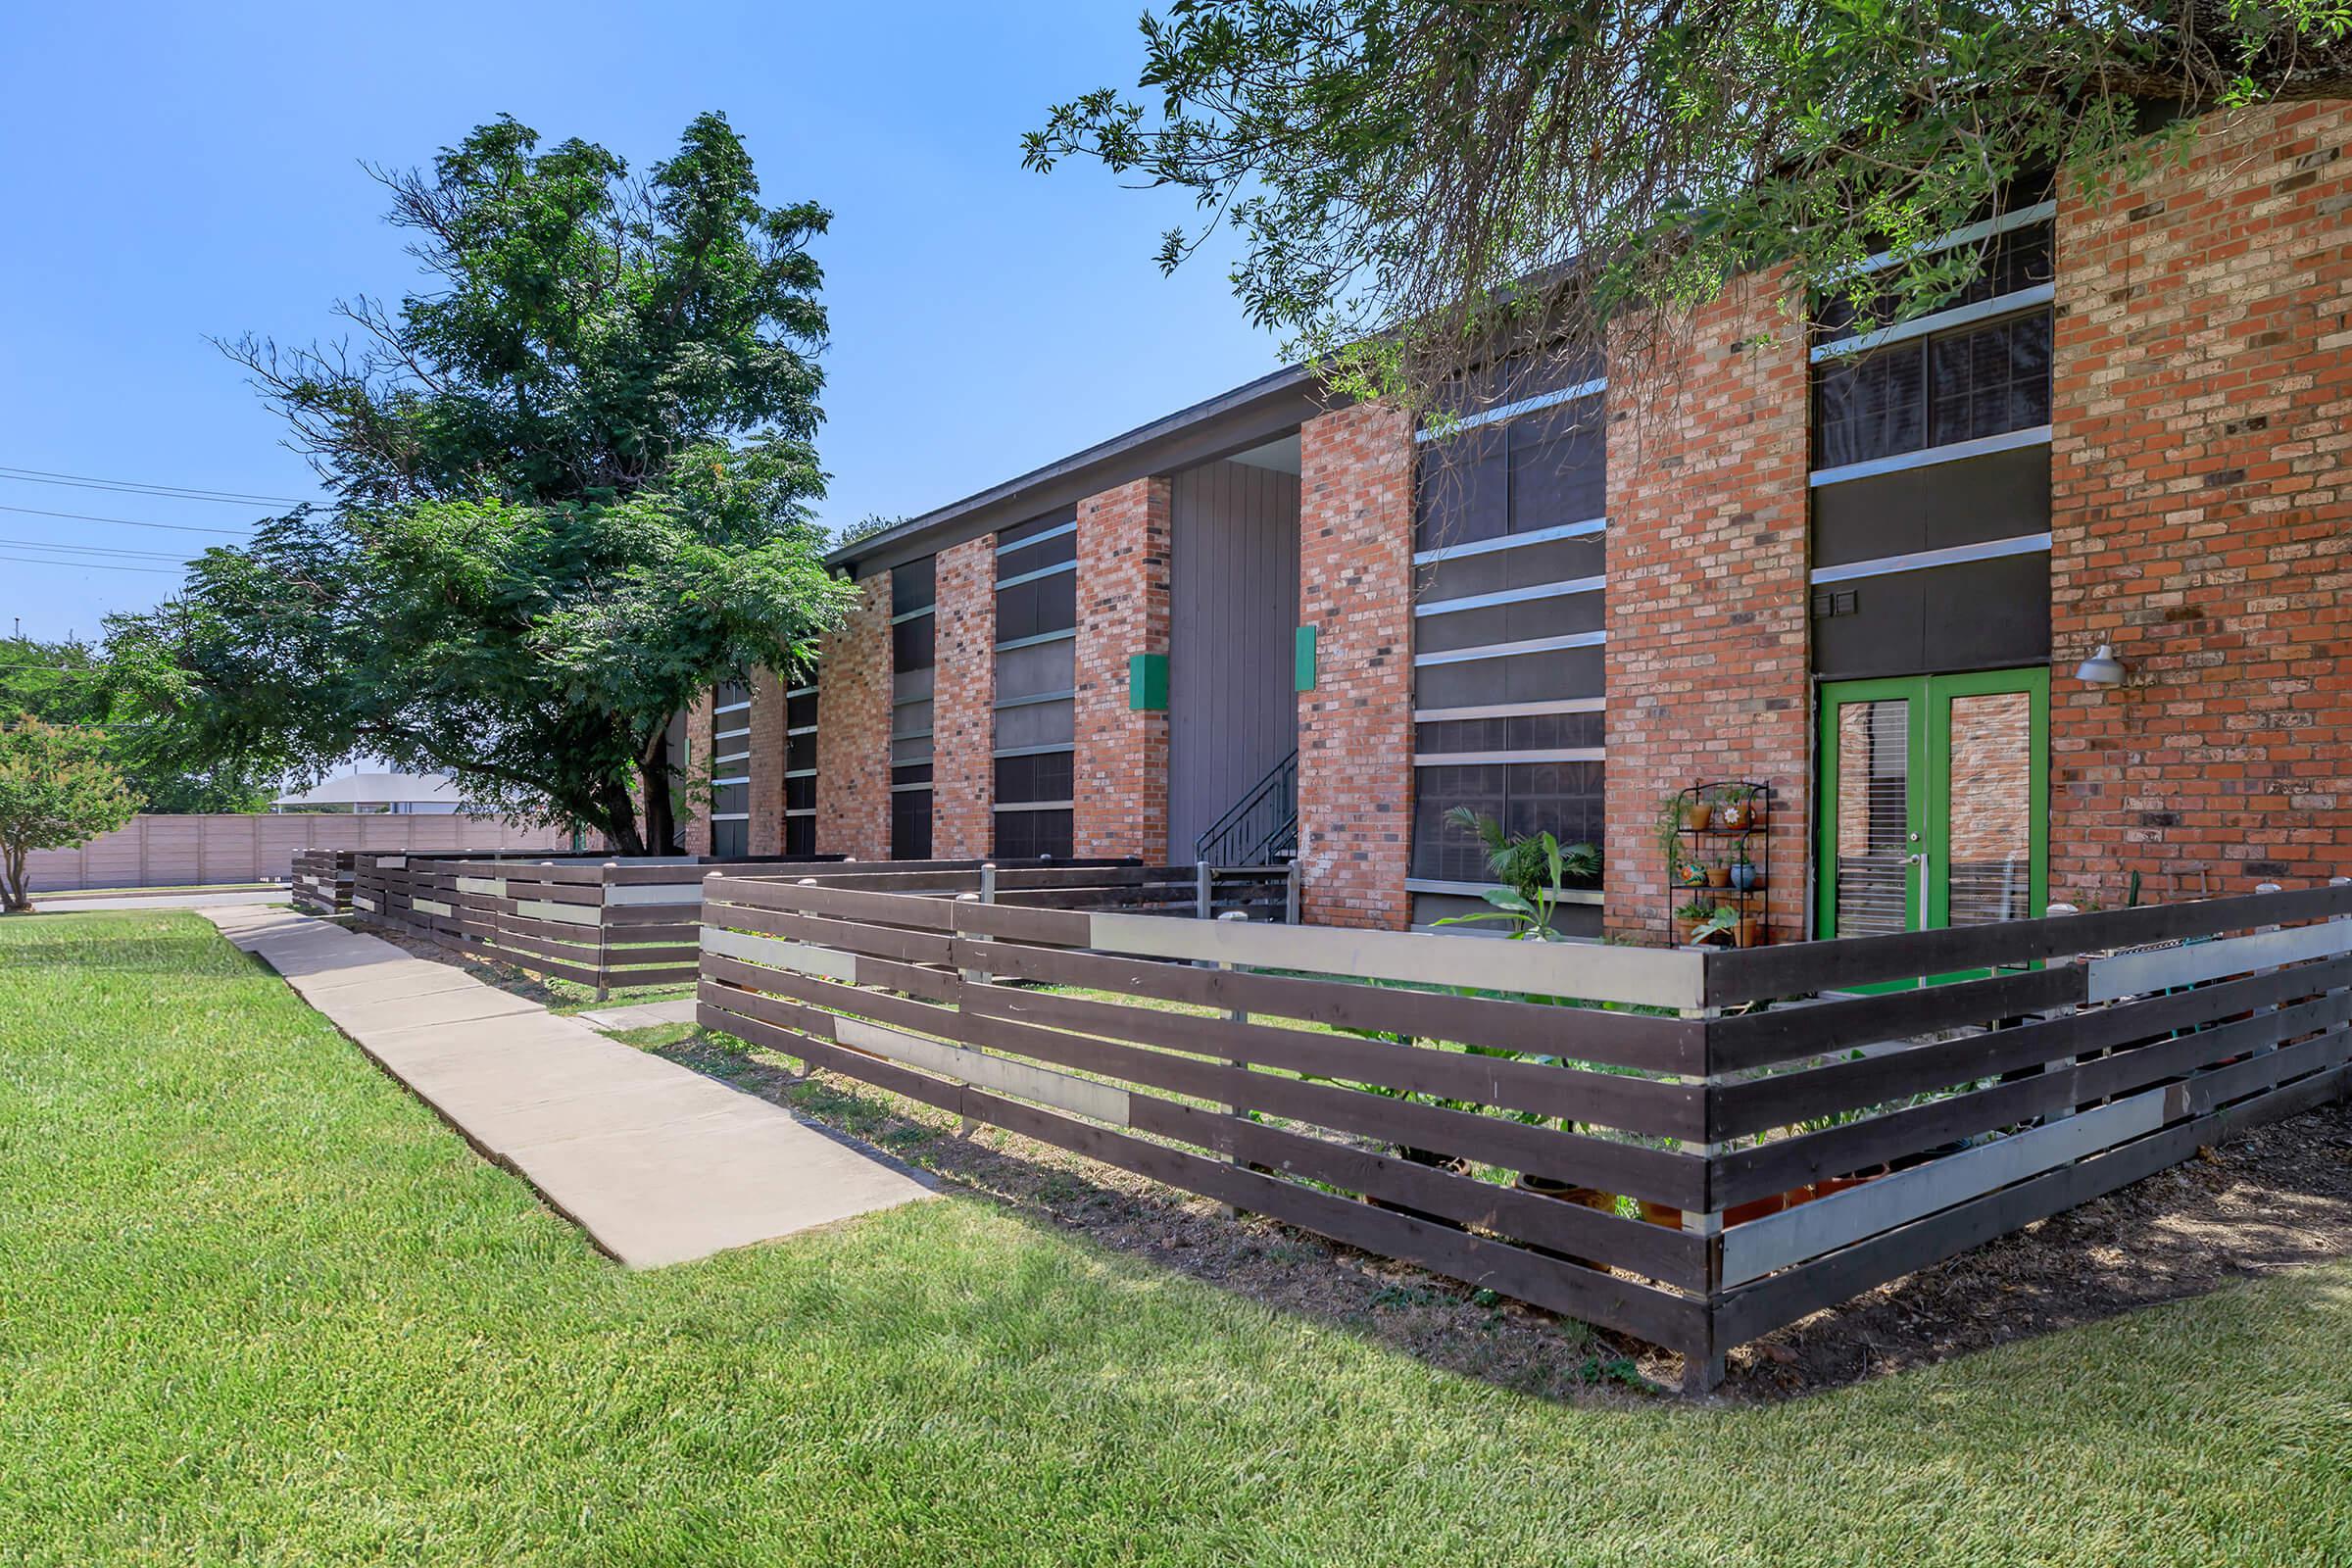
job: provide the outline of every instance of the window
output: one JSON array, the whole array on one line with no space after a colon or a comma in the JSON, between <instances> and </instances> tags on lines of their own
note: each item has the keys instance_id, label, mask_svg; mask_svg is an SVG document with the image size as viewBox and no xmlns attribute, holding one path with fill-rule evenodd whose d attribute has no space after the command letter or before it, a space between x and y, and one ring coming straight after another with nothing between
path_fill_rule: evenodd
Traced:
<instances>
[{"instance_id":1,"label":"window","mask_svg":"<svg viewBox=\"0 0 2352 1568\"><path fill-rule=\"evenodd\" d=\"M936 654L936 558L927 558L894 568L892 579L892 659L893 706L890 717L891 796L891 857L895 859L929 859L931 853L933 728L933 699Z\"/></svg>"},{"instance_id":2,"label":"window","mask_svg":"<svg viewBox=\"0 0 2352 1568\"><path fill-rule=\"evenodd\" d=\"M1832 469L2045 426L2050 418L2052 252L2050 223L2039 221L2000 234L1989 243L1980 273L1940 309L1910 321L1878 327L1895 307L1890 293L1858 308L1841 298L1817 305L1813 419L1815 469Z\"/></svg>"},{"instance_id":3,"label":"window","mask_svg":"<svg viewBox=\"0 0 2352 1568\"><path fill-rule=\"evenodd\" d=\"M1077 544L1075 509L1063 509L1004 530L997 537L996 576L995 854L1003 858L1070 858L1074 829L1071 808Z\"/></svg>"},{"instance_id":4,"label":"window","mask_svg":"<svg viewBox=\"0 0 2352 1568\"><path fill-rule=\"evenodd\" d=\"M712 857L723 858L742 858L748 852L748 827L750 811L751 692L747 681L731 680L715 683L711 693L710 820Z\"/></svg>"},{"instance_id":5,"label":"window","mask_svg":"<svg viewBox=\"0 0 2352 1568\"><path fill-rule=\"evenodd\" d=\"M787 692L782 845L782 854L803 856L814 854L814 824L817 779L818 690L812 682Z\"/></svg>"},{"instance_id":6,"label":"window","mask_svg":"<svg viewBox=\"0 0 2352 1568\"><path fill-rule=\"evenodd\" d=\"M1445 820L1451 809L1464 806L1502 824L1513 835L1549 831L1564 845L1603 842L1605 834L1604 764L1598 761L1425 766L1419 769L1410 873L1414 879L1492 883L1485 848L1477 836Z\"/></svg>"}]
</instances>

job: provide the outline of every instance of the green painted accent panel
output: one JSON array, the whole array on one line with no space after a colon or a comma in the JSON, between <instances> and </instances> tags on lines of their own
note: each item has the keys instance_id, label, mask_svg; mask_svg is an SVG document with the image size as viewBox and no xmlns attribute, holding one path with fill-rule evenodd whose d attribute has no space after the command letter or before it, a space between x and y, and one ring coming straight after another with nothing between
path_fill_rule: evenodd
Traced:
<instances>
[{"instance_id":1,"label":"green painted accent panel","mask_svg":"<svg viewBox=\"0 0 2352 1568\"><path fill-rule=\"evenodd\" d=\"M1830 683L1821 688L1819 715L1819 776L1816 842L1817 937L1837 937L1835 849L1839 794L1849 782L1839 777L1838 718L1840 708L1856 702L1902 700L1907 704L1908 833L1934 872L1924 908L1915 878L1905 873L1905 926L1910 929L1940 929L1950 925L1950 877L1953 799L1968 789L1969 780L1954 778L1951 737L1953 699L2022 692L2030 702L2030 753L2028 757L2030 856L2028 899L2030 913L2038 914L2048 902L2049 670L2038 666L2020 669ZM1971 974L1927 977L1927 983L1976 977ZM1864 986L1858 990L1884 990L1888 986Z\"/></svg>"},{"instance_id":2,"label":"green painted accent panel","mask_svg":"<svg viewBox=\"0 0 2352 1568\"><path fill-rule=\"evenodd\" d=\"M1310 692L1316 688L1317 672L1317 627L1310 623L1297 627L1295 647L1295 690L1301 693Z\"/></svg>"},{"instance_id":3,"label":"green painted accent panel","mask_svg":"<svg viewBox=\"0 0 2352 1568\"><path fill-rule=\"evenodd\" d=\"M1169 675L1168 656L1163 654L1139 654L1131 656L1128 682L1130 710L1136 711L1160 711L1168 709Z\"/></svg>"}]
</instances>

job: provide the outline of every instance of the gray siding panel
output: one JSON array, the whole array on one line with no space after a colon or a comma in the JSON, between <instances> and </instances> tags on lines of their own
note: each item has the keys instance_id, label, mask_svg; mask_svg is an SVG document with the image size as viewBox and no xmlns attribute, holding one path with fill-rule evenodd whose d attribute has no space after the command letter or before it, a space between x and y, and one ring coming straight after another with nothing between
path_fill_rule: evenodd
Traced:
<instances>
[{"instance_id":1,"label":"gray siding panel","mask_svg":"<svg viewBox=\"0 0 2352 1568\"><path fill-rule=\"evenodd\" d=\"M1297 697L1293 684L1293 640L1298 617L1298 477L1290 473L1220 461L1179 472L1172 483L1169 822L1171 863L1192 863L1198 836L1297 747Z\"/></svg>"}]
</instances>

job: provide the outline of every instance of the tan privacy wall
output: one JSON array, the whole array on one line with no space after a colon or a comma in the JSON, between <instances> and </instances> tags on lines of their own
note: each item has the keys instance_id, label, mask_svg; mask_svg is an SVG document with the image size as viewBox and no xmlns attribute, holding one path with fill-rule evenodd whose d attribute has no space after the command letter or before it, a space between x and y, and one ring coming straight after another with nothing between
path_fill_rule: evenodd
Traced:
<instances>
[{"instance_id":1,"label":"tan privacy wall","mask_svg":"<svg viewBox=\"0 0 2352 1568\"><path fill-rule=\"evenodd\" d=\"M573 841L569 830L514 824L498 819L452 814L220 813L196 815L145 814L81 848L34 852L28 858L30 885L34 893L93 888L194 886L288 878L294 854L307 849L362 849L422 853L499 849L569 851Z\"/></svg>"}]
</instances>

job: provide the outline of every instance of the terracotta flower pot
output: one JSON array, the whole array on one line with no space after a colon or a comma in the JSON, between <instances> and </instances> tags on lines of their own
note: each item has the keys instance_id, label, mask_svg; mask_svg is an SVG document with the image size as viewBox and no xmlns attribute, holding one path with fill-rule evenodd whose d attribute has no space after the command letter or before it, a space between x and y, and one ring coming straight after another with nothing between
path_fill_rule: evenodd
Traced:
<instances>
[{"instance_id":1,"label":"terracotta flower pot","mask_svg":"<svg viewBox=\"0 0 2352 1568\"><path fill-rule=\"evenodd\" d=\"M1713 815L1714 825L1720 832L1743 832L1749 823L1748 808L1744 804L1736 802L1719 805L1715 808Z\"/></svg>"},{"instance_id":2,"label":"terracotta flower pot","mask_svg":"<svg viewBox=\"0 0 2352 1568\"><path fill-rule=\"evenodd\" d=\"M1734 932L1736 946L1745 949L1762 945L1765 939L1765 925L1761 918L1750 915L1742 915Z\"/></svg>"},{"instance_id":3,"label":"terracotta flower pot","mask_svg":"<svg viewBox=\"0 0 2352 1568\"><path fill-rule=\"evenodd\" d=\"M1712 803L1696 802L1690 805L1686 809L1686 824L1694 831L1707 831L1711 825L1714 809Z\"/></svg>"},{"instance_id":4,"label":"terracotta flower pot","mask_svg":"<svg viewBox=\"0 0 2352 1568\"><path fill-rule=\"evenodd\" d=\"M1731 875L1729 866L1715 865L1704 868L1704 885L1711 889L1721 889L1731 887Z\"/></svg>"},{"instance_id":5,"label":"terracotta flower pot","mask_svg":"<svg viewBox=\"0 0 2352 1568\"><path fill-rule=\"evenodd\" d=\"M1538 1196L1592 1208L1599 1212L1615 1214L1618 1196L1592 1188L1521 1173L1513 1183L1518 1190ZM1609 1265L1604 1262L1526 1243L1530 1250L1550 1257L1605 1272Z\"/></svg>"}]
</instances>

